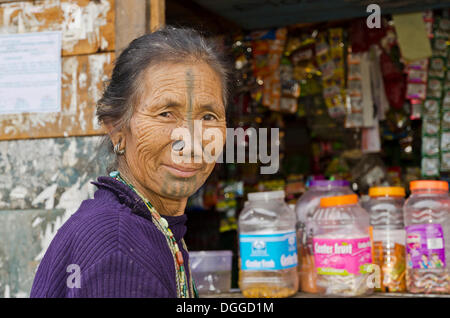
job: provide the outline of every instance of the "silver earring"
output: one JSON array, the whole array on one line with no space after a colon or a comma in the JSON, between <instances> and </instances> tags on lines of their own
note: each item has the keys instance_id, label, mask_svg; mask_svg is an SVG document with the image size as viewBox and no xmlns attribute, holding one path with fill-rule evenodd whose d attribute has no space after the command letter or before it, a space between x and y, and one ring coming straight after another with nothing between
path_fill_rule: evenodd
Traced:
<instances>
[{"instance_id":1,"label":"silver earring","mask_svg":"<svg viewBox=\"0 0 450 318\"><path fill-rule=\"evenodd\" d=\"M125 150L124 149L120 150L119 151L120 145L120 141L114 146L114 150L113 148L115 154L119 155L123 155L125 152Z\"/></svg>"}]
</instances>

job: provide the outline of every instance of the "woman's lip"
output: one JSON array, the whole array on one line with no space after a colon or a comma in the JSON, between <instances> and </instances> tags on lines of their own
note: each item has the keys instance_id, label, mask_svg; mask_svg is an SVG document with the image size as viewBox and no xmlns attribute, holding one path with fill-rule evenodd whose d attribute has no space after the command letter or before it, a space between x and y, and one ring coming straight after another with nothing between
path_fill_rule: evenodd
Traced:
<instances>
[{"instance_id":1,"label":"woman's lip","mask_svg":"<svg viewBox=\"0 0 450 318\"><path fill-rule=\"evenodd\" d=\"M199 168L195 168L179 167L177 165L177 167L169 165L162 165L165 167L173 174L177 176L187 178L187 177L191 177L198 173L200 170Z\"/></svg>"}]
</instances>

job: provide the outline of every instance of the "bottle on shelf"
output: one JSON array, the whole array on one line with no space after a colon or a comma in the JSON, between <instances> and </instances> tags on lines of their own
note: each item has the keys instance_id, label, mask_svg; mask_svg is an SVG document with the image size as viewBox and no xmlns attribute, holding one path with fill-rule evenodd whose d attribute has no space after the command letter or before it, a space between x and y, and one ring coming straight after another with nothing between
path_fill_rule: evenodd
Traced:
<instances>
[{"instance_id":1,"label":"bottle on shelf","mask_svg":"<svg viewBox=\"0 0 450 318\"><path fill-rule=\"evenodd\" d=\"M238 224L240 261L239 286L244 297L269 298L293 296L298 290L296 234L295 229L295 212L288 207L284 200L284 191L264 192L249 193L243 210L240 214Z\"/></svg>"},{"instance_id":2,"label":"bottle on shelf","mask_svg":"<svg viewBox=\"0 0 450 318\"><path fill-rule=\"evenodd\" d=\"M411 195L406 201L403 209L406 234L406 257L407 269L406 276L407 290L412 293L450 293L449 261L450 249L450 198L448 192L448 183L444 181L432 180L418 180L410 182Z\"/></svg>"}]
</instances>

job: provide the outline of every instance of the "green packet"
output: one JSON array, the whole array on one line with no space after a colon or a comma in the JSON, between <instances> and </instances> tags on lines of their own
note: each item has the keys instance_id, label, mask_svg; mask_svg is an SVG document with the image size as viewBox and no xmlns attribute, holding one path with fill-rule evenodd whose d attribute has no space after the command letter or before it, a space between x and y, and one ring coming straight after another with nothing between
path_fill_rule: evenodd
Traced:
<instances>
[{"instance_id":1,"label":"green packet","mask_svg":"<svg viewBox=\"0 0 450 318\"><path fill-rule=\"evenodd\" d=\"M450 131L443 131L440 136L440 151L446 152L450 152Z\"/></svg>"},{"instance_id":2,"label":"green packet","mask_svg":"<svg viewBox=\"0 0 450 318\"><path fill-rule=\"evenodd\" d=\"M446 65L446 58L439 56L434 56L429 59L429 69L428 76L431 77L442 79L445 77Z\"/></svg>"},{"instance_id":3,"label":"green packet","mask_svg":"<svg viewBox=\"0 0 450 318\"><path fill-rule=\"evenodd\" d=\"M437 156L426 156L422 157L421 166L421 173L423 177L439 177L440 175L440 160L439 155L435 155Z\"/></svg>"},{"instance_id":4,"label":"green packet","mask_svg":"<svg viewBox=\"0 0 450 318\"><path fill-rule=\"evenodd\" d=\"M438 136L440 132L441 124L441 120L438 119L440 118L423 116L422 119L422 136Z\"/></svg>"},{"instance_id":5,"label":"green packet","mask_svg":"<svg viewBox=\"0 0 450 318\"><path fill-rule=\"evenodd\" d=\"M441 115L440 126L442 131L450 131L450 108L446 109L443 109L441 113ZM427 131L433 130L434 127L428 128L430 127L426 127L429 129ZM427 118L427 120L431 120L429 119ZM433 121L432 123L434 123Z\"/></svg>"},{"instance_id":6,"label":"green packet","mask_svg":"<svg viewBox=\"0 0 450 318\"><path fill-rule=\"evenodd\" d=\"M447 37L444 37L440 36L438 37L434 37L432 41L432 46L433 56L435 56L445 58L447 57L447 45L446 40L447 42Z\"/></svg>"},{"instance_id":7,"label":"green packet","mask_svg":"<svg viewBox=\"0 0 450 318\"><path fill-rule=\"evenodd\" d=\"M441 152L440 169L440 171L444 171L446 172L450 171L450 151L446 152Z\"/></svg>"},{"instance_id":8,"label":"green packet","mask_svg":"<svg viewBox=\"0 0 450 318\"><path fill-rule=\"evenodd\" d=\"M440 148L440 139L439 135L434 135L436 136L423 136L422 139L422 156L434 156L439 154Z\"/></svg>"},{"instance_id":9,"label":"green packet","mask_svg":"<svg viewBox=\"0 0 450 318\"><path fill-rule=\"evenodd\" d=\"M427 89L427 98L432 98L441 99L443 94L444 82L444 78L430 77L428 78Z\"/></svg>"},{"instance_id":10,"label":"green packet","mask_svg":"<svg viewBox=\"0 0 450 318\"><path fill-rule=\"evenodd\" d=\"M443 97L441 105L442 105L442 109L450 109L450 89L444 91Z\"/></svg>"},{"instance_id":11,"label":"green packet","mask_svg":"<svg viewBox=\"0 0 450 318\"><path fill-rule=\"evenodd\" d=\"M423 104L422 112L422 116L424 117L428 117L439 118L441 105L441 102L439 98L427 97Z\"/></svg>"}]
</instances>

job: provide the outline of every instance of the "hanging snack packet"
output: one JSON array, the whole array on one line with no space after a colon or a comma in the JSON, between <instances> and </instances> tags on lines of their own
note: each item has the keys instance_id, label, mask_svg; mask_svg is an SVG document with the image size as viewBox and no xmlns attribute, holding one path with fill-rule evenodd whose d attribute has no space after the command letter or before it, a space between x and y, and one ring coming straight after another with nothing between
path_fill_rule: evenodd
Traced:
<instances>
[{"instance_id":1,"label":"hanging snack packet","mask_svg":"<svg viewBox=\"0 0 450 318\"><path fill-rule=\"evenodd\" d=\"M444 96L444 97L442 101L442 105L443 109L450 109L450 90L446 90Z\"/></svg>"},{"instance_id":2,"label":"hanging snack packet","mask_svg":"<svg viewBox=\"0 0 450 318\"><path fill-rule=\"evenodd\" d=\"M450 152L442 152L441 155L441 160L440 165L441 163L440 170L442 171L449 172L450 170Z\"/></svg>"},{"instance_id":3,"label":"hanging snack packet","mask_svg":"<svg viewBox=\"0 0 450 318\"><path fill-rule=\"evenodd\" d=\"M287 97L298 98L300 95L300 86L297 80L294 79L293 72L293 66L289 60L283 57L281 64L279 68L280 72L281 87L282 91L281 93L283 97Z\"/></svg>"},{"instance_id":4,"label":"hanging snack packet","mask_svg":"<svg viewBox=\"0 0 450 318\"><path fill-rule=\"evenodd\" d=\"M323 95L329 114L332 118L343 117L345 114L345 80L344 73L343 30L339 28L333 28L328 30L328 34L324 32L318 34L316 45L316 61L322 74Z\"/></svg>"},{"instance_id":5,"label":"hanging snack packet","mask_svg":"<svg viewBox=\"0 0 450 318\"><path fill-rule=\"evenodd\" d=\"M440 103L439 99L433 98L427 98L424 103L423 106L423 115L428 117L439 118L440 107Z\"/></svg>"},{"instance_id":6,"label":"hanging snack packet","mask_svg":"<svg viewBox=\"0 0 450 318\"><path fill-rule=\"evenodd\" d=\"M426 93L426 86L428 75L428 59L422 59L420 60L406 63L407 82L406 93L407 98L410 99L413 109L418 109L419 105L418 101L422 101L426 97L424 93ZM416 117L415 115L411 117Z\"/></svg>"},{"instance_id":7,"label":"hanging snack packet","mask_svg":"<svg viewBox=\"0 0 450 318\"><path fill-rule=\"evenodd\" d=\"M363 113L362 82L361 59L361 53L355 54L351 53L351 48L349 48L349 53L347 56L348 73L347 74L347 89L346 106L347 114L345 122L345 128L353 128L362 127L364 123L363 118Z\"/></svg>"},{"instance_id":8,"label":"hanging snack packet","mask_svg":"<svg viewBox=\"0 0 450 318\"><path fill-rule=\"evenodd\" d=\"M433 14L432 10L428 10L423 12L423 18L425 25L426 30L429 38L432 38L433 26Z\"/></svg>"},{"instance_id":9,"label":"hanging snack packet","mask_svg":"<svg viewBox=\"0 0 450 318\"><path fill-rule=\"evenodd\" d=\"M408 68L408 82L415 83L426 83L427 81L427 71L424 69L418 69Z\"/></svg>"},{"instance_id":10,"label":"hanging snack packet","mask_svg":"<svg viewBox=\"0 0 450 318\"><path fill-rule=\"evenodd\" d=\"M441 57L432 57L430 58L429 67L429 77L433 77L443 79L445 76L445 59Z\"/></svg>"},{"instance_id":11,"label":"hanging snack packet","mask_svg":"<svg viewBox=\"0 0 450 318\"><path fill-rule=\"evenodd\" d=\"M439 137L437 136L424 136L422 139L422 156L429 156L438 155L439 153Z\"/></svg>"},{"instance_id":12,"label":"hanging snack packet","mask_svg":"<svg viewBox=\"0 0 450 318\"><path fill-rule=\"evenodd\" d=\"M406 94L406 98L411 99L425 99L427 91L426 92L427 85L423 83L408 83L407 88ZM389 87L389 84L395 84L392 82L390 82L387 87Z\"/></svg>"},{"instance_id":13,"label":"hanging snack packet","mask_svg":"<svg viewBox=\"0 0 450 318\"><path fill-rule=\"evenodd\" d=\"M433 46L432 47L434 56L439 57L446 58L447 56L447 43L446 45L447 38L443 37L435 37L432 42L433 42Z\"/></svg>"},{"instance_id":14,"label":"hanging snack packet","mask_svg":"<svg viewBox=\"0 0 450 318\"><path fill-rule=\"evenodd\" d=\"M432 136L437 135L439 134L440 124L439 119L435 118L431 118L425 117L423 119L423 135L428 136Z\"/></svg>"},{"instance_id":15,"label":"hanging snack packet","mask_svg":"<svg viewBox=\"0 0 450 318\"><path fill-rule=\"evenodd\" d=\"M411 108L410 119L413 120L420 119L421 117L423 105L423 100L417 99L411 99Z\"/></svg>"},{"instance_id":16,"label":"hanging snack packet","mask_svg":"<svg viewBox=\"0 0 450 318\"><path fill-rule=\"evenodd\" d=\"M450 109L446 109L448 110L443 110L442 113L441 122L441 126L442 130L450 130Z\"/></svg>"},{"instance_id":17,"label":"hanging snack packet","mask_svg":"<svg viewBox=\"0 0 450 318\"><path fill-rule=\"evenodd\" d=\"M435 22L434 29L434 36L437 37L442 37L446 38L450 37L450 30L449 26L450 24L450 20L445 18L439 17L437 17Z\"/></svg>"},{"instance_id":18,"label":"hanging snack packet","mask_svg":"<svg viewBox=\"0 0 450 318\"><path fill-rule=\"evenodd\" d=\"M442 96L443 85L443 81L442 79L434 78L429 78L428 83L428 92L433 92L430 94L430 97L441 98Z\"/></svg>"},{"instance_id":19,"label":"hanging snack packet","mask_svg":"<svg viewBox=\"0 0 450 318\"><path fill-rule=\"evenodd\" d=\"M335 69L336 67L333 60L331 58L328 54L321 54L316 57L317 63L322 74L322 78L325 80L330 79L334 74Z\"/></svg>"},{"instance_id":20,"label":"hanging snack packet","mask_svg":"<svg viewBox=\"0 0 450 318\"><path fill-rule=\"evenodd\" d=\"M434 156L436 157L424 157L422 158L421 169L422 176L431 178L432 177L439 177L440 173L439 174L440 162L439 157Z\"/></svg>"},{"instance_id":21,"label":"hanging snack packet","mask_svg":"<svg viewBox=\"0 0 450 318\"><path fill-rule=\"evenodd\" d=\"M408 62L406 65L407 69L422 70L427 70L428 68L429 60L427 59L420 59L422 60L411 61L413 62Z\"/></svg>"},{"instance_id":22,"label":"hanging snack packet","mask_svg":"<svg viewBox=\"0 0 450 318\"><path fill-rule=\"evenodd\" d=\"M444 152L450 152L450 133L449 131L445 131L441 133L441 139L440 150Z\"/></svg>"}]
</instances>

